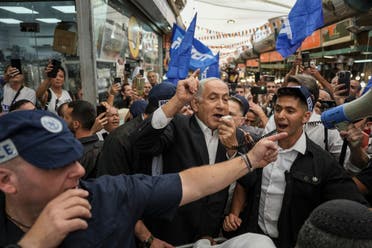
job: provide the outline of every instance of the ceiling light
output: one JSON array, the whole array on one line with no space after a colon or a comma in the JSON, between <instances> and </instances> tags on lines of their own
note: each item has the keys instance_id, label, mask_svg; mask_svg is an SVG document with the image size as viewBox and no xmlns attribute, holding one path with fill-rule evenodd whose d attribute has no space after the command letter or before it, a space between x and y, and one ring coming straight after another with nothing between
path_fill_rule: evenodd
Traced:
<instances>
[{"instance_id":1,"label":"ceiling light","mask_svg":"<svg viewBox=\"0 0 372 248\"><path fill-rule=\"evenodd\" d=\"M362 52L360 53L364 55L368 55L372 54L372 50L371 52L369 51L364 51L366 52Z\"/></svg>"},{"instance_id":2,"label":"ceiling light","mask_svg":"<svg viewBox=\"0 0 372 248\"><path fill-rule=\"evenodd\" d=\"M76 13L75 6L73 5L70 5L66 6L53 6L51 7L61 12L70 14L75 13Z\"/></svg>"},{"instance_id":3,"label":"ceiling light","mask_svg":"<svg viewBox=\"0 0 372 248\"><path fill-rule=\"evenodd\" d=\"M26 8L24 7L8 6L3 6L1 7L0 8L1 9L2 9L18 14L39 14L38 12L31 9Z\"/></svg>"},{"instance_id":4,"label":"ceiling light","mask_svg":"<svg viewBox=\"0 0 372 248\"><path fill-rule=\"evenodd\" d=\"M15 19L9 18L0 18L0 22L8 24L18 24L22 22L23 21Z\"/></svg>"},{"instance_id":5,"label":"ceiling light","mask_svg":"<svg viewBox=\"0 0 372 248\"><path fill-rule=\"evenodd\" d=\"M62 21L60 19L52 18L37 18L35 19L41 22L48 23L57 23Z\"/></svg>"},{"instance_id":6,"label":"ceiling light","mask_svg":"<svg viewBox=\"0 0 372 248\"><path fill-rule=\"evenodd\" d=\"M230 24L234 24L236 22L234 21L236 20L231 19L227 20L227 23Z\"/></svg>"},{"instance_id":7,"label":"ceiling light","mask_svg":"<svg viewBox=\"0 0 372 248\"><path fill-rule=\"evenodd\" d=\"M334 56L332 56L326 55L322 57L325 57L323 58L332 59L336 57Z\"/></svg>"},{"instance_id":8,"label":"ceiling light","mask_svg":"<svg viewBox=\"0 0 372 248\"><path fill-rule=\"evenodd\" d=\"M372 62L372 59L366 59L362 60L355 60L354 63L365 63Z\"/></svg>"},{"instance_id":9,"label":"ceiling light","mask_svg":"<svg viewBox=\"0 0 372 248\"><path fill-rule=\"evenodd\" d=\"M355 79L359 81L360 80L360 76L356 76L356 78Z\"/></svg>"}]
</instances>

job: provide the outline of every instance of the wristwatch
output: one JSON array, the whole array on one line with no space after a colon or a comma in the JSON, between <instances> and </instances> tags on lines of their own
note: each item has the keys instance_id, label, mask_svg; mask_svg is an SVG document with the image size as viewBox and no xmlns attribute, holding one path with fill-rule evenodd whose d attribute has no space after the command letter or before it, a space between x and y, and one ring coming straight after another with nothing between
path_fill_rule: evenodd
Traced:
<instances>
[{"instance_id":1,"label":"wristwatch","mask_svg":"<svg viewBox=\"0 0 372 248\"><path fill-rule=\"evenodd\" d=\"M144 245L141 247L146 248L150 248L152 243L154 239L154 237L152 234L147 240L143 241L142 245Z\"/></svg>"}]
</instances>

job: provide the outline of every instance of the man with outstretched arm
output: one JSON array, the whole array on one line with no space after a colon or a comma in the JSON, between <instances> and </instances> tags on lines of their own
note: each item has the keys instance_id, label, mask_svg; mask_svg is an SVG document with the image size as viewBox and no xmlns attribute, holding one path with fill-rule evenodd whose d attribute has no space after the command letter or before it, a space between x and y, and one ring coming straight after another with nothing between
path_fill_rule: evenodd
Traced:
<instances>
[{"instance_id":1,"label":"man with outstretched arm","mask_svg":"<svg viewBox=\"0 0 372 248\"><path fill-rule=\"evenodd\" d=\"M247 154L222 163L189 169L179 173L152 177L142 175L126 176L103 176L95 180L85 181L79 179L85 174L84 168L76 161L82 156L82 146L74 137L62 120L50 112L37 111L19 111L2 116L0 122L0 162L0 246L18 243L21 247L98 247L134 247L134 226L137 220L148 216L170 218L180 206L220 190L255 168L262 167L276 159L277 151L276 140L284 138L287 134L280 134L262 140ZM185 91L193 92L197 86L197 81L184 80Z\"/></svg>"}]
</instances>

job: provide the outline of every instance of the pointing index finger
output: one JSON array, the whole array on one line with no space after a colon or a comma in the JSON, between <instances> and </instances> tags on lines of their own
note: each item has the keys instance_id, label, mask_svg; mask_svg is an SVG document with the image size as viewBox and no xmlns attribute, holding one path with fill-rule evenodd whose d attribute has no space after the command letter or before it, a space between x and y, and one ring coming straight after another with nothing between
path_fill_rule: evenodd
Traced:
<instances>
[{"instance_id":1,"label":"pointing index finger","mask_svg":"<svg viewBox=\"0 0 372 248\"><path fill-rule=\"evenodd\" d=\"M268 137L269 140L273 141L277 141L283 139L289 135L285 132L280 132L282 133L278 133L274 135Z\"/></svg>"}]
</instances>

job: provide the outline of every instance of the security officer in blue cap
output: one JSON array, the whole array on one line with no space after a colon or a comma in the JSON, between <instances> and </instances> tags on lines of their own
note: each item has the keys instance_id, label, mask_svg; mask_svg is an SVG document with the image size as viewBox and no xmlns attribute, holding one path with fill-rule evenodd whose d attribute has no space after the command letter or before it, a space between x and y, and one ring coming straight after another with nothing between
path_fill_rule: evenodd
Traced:
<instances>
[{"instance_id":1,"label":"security officer in blue cap","mask_svg":"<svg viewBox=\"0 0 372 248\"><path fill-rule=\"evenodd\" d=\"M84 174L84 168L76 161L81 157L83 150L82 146L74 137L62 120L53 114L45 111L34 110L32 111L17 111L0 117L0 188L0 246L18 243L21 247L98 247L134 247L134 225L139 218L150 216L169 218L177 211L178 206L183 205L219 190L243 175L276 159L277 147L274 141L283 138L286 134L277 135L261 141L247 154L214 166L204 166L187 170L179 173L153 177L141 175L127 176L103 176L95 180L85 181L79 180ZM192 95L196 92L197 81L187 79L179 82L185 90L185 95Z\"/></svg>"}]
</instances>

